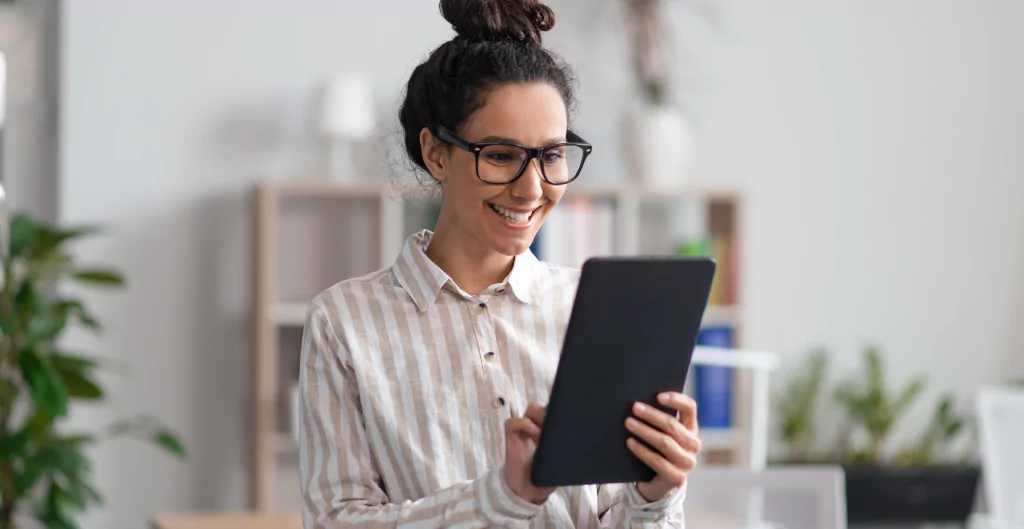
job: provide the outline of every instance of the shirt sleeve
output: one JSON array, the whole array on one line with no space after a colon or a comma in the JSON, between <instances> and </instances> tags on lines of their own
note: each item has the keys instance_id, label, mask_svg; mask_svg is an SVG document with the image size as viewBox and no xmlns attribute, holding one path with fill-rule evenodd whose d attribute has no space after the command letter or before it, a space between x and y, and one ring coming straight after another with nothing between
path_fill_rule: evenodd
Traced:
<instances>
[{"instance_id":1,"label":"shirt sleeve","mask_svg":"<svg viewBox=\"0 0 1024 529\"><path fill-rule=\"evenodd\" d=\"M519 498L507 486L503 466L493 469L477 479L459 483L418 500L392 503L382 485L380 473L372 455L359 403L358 389L349 356L336 335L323 309L313 303L307 312L302 344L300 366L300 466L303 524L305 529L436 527L482 528L491 527L527 528L541 507Z\"/></svg>"},{"instance_id":2,"label":"shirt sleeve","mask_svg":"<svg viewBox=\"0 0 1024 529\"><path fill-rule=\"evenodd\" d=\"M598 509L601 527L614 528L647 529L685 529L683 503L686 493L686 483L674 493L656 502L647 502L637 490L635 484L612 484L600 486L598 492Z\"/></svg>"}]
</instances>

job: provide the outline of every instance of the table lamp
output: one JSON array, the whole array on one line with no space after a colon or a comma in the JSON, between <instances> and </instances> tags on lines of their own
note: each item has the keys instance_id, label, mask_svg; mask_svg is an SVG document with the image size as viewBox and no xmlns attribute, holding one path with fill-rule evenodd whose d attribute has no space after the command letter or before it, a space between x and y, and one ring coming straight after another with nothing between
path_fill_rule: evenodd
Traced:
<instances>
[{"instance_id":1,"label":"table lamp","mask_svg":"<svg viewBox=\"0 0 1024 529\"><path fill-rule=\"evenodd\" d=\"M373 88L369 80L362 75L350 74L330 78L324 85L318 123L319 132L324 136L328 143L328 173L332 179L343 180L353 180L356 172L353 161L353 148L356 143L369 137L375 125Z\"/></svg>"}]
</instances>

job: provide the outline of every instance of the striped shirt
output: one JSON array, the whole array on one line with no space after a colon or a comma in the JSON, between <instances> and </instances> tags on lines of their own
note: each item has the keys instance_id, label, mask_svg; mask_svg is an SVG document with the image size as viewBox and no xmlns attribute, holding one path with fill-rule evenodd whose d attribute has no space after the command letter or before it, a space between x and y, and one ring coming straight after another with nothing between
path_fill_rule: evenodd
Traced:
<instances>
[{"instance_id":1,"label":"striped shirt","mask_svg":"<svg viewBox=\"0 0 1024 529\"><path fill-rule=\"evenodd\" d=\"M683 527L682 505L685 489L656 503L647 503L632 485L562 487L540 507L516 497L504 481L504 420L523 414L529 402L547 403L580 272L539 262L530 251L516 257L508 278L474 296L463 291L424 254L432 233L424 231L409 237L393 267L336 284L315 297L307 312L301 355L301 471L304 526L308 529L355 527L518 527Z\"/></svg>"}]
</instances>

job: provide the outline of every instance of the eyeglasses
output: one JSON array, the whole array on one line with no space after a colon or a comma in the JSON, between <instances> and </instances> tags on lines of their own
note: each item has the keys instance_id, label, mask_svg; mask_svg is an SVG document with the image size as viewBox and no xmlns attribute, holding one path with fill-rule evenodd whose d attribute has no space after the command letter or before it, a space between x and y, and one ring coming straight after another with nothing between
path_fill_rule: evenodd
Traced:
<instances>
[{"instance_id":1,"label":"eyeglasses","mask_svg":"<svg viewBox=\"0 0 1024 529\"><path fill-rule=\"evenodd\" d=\"M445 127L438 127L438 137L442 140L475 155L477 175L480 180L486 183L499 185L512 183L521 176L532 159L538 159L542 177L547 183L554 185L565 185L576 179L581 172L584 164L592 149L592 145L572 131L567 131L566 136L567 141L544 147L529 147L508 142L468 142L456 136Z\"/></svg>"}]
</instances>

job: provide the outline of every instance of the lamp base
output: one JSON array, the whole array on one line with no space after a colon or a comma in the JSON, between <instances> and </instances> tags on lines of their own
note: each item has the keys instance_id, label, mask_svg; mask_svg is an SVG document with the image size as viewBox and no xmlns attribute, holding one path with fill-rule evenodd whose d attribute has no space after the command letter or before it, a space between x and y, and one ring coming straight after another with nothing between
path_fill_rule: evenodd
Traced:
<instances>
[{"instance_id":1,"label":"lamp base","mask_svg":"<svg viewBox=\"0 0 1024 529\"><path fill-rule=\"evenodd\" d=\"M327 175L331 180L340 181L354 181L358 179L354 162L353 161L353 149L352 142L344 140L330 141L328 146Z\"/></svg>"}]
</instances>

